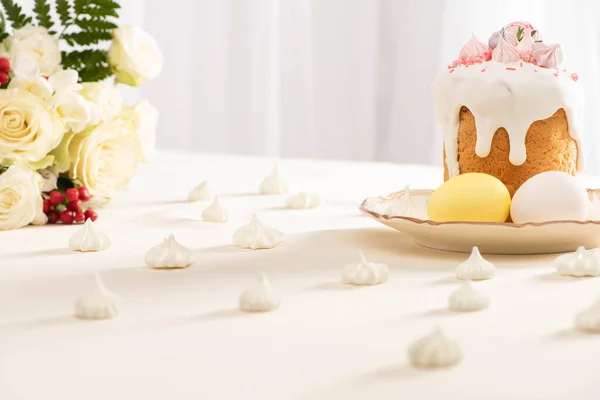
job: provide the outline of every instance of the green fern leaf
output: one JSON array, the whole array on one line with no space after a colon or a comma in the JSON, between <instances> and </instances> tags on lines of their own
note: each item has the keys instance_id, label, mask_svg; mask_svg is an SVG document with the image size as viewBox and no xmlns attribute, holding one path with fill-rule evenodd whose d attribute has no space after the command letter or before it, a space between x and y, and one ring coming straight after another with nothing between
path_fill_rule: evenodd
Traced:
<instances>
[{"instance_id":1,"label":"green fern leaf","mask_svg":"<svg viewBox=\"0 0 600 400\"><path fill-rule=\"evenodd\" d=\"M43 26L49 30L51 30L54 24L51 18L50 13L51 8L50 7L46 0L35 0L35 5L33 11L35 12L38 23L39 26Z\"/></svg>"},{"instance_id":2,"label":"green fern leaf","mask_svg":"<svg viewBox=\"0 0 600 400\"><path fill-rule=\"evenodd\" d=\"M4 14L5 13L0 12L0 42L4 41L9 35L7 31L6 20Z\"/></svg>"},{"instance_id":3,"label":"green fern leaf","mask_svg":"<svg viewBox=\"0 0 600 400\"><path fill-rule=\"evenodd\" d=\"M94 45L106 40L110 40L112 36L111 36L110 32L100 31L95 31L84 31L73 33L63 35L63 39L65 39L69 45L73 46L77 45L84 46Z\"/></svg>"},{"instance_id":4,"label":"green fern leaf","mask_svg":"<svg viewBox=\"0 0 600 400\"><path fill-rule=\"evenodd\" d=\"M108 20L101 19L95 18L80 18L74 23L78 26L83 30L92 30L96 31L100 30L107 31L118 28L116 24Z\"/></svg>"},{"instance_id":5,"label":"green fern leaf","mask_svg":"<svg viewBox=\"0 0 600 400\"><path fill-rule=\"evenodd\" d=\"M18 29L32 22L32 18L23 13L22 8L12 0L0 0L6 14L7 18L11 23L12 29Z\"/></svg>"},{"instance_id":6,"label":"green fern leaf","mask_svg":"<svg viewBox=\"0 0 600 400\"><path fill-rule=\"evenodd\" d=\"M63 52L62 57L62 64L64 68L77 70L79 73L80 81L87 82L91 82L101 80L112 75L109 65L107 52L99 49L86 49L84 50L77 50L69 52Z\"/></svg>"},{"instance_id":7,"label":"green fern leaf","mask_svg":"<svg viewBox=\"0 0 600 400\"><path fill-rule=\"evenodd\" d=\"M72 13L72 9L71 5L68 0L56 0L56 10L61 22L62 26L65 28L72 24L73 20Z\"/></svg>"}]
</instances>

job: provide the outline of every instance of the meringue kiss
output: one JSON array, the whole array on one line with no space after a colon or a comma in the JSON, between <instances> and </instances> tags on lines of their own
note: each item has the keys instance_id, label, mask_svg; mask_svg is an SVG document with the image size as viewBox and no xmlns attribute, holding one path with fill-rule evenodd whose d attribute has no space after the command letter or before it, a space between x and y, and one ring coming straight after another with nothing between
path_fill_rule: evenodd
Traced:
<instances>
[{"instance_id":1,"label":"meringue kiss","mask_svg":"<svg viewBox=\"0 0 600 400\"><path fill-rule=\"evenodd\" d=\"M72 251L89 252L95 252L108 249L111 245L111 239L105 234L96 229L94 222L90 219L87 219L82 228L73 234L69 241L69 247Z\"/></svg>"}]
</instances>

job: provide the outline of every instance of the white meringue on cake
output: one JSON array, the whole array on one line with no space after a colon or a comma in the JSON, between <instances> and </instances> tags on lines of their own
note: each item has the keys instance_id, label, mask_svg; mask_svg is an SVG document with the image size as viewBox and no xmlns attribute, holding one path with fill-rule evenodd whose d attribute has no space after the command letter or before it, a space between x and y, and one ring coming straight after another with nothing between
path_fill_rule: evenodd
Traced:
<instances>
[{"instance_id":1,"label":"white meringue on cake","mask_svg":"<svg viewBox=\"0 0 600 400\"><path fill-rule=\"evenodd\" d=\"M600 333L600 297L595 303L578 314L576 316L574 322L577 329L587 332Z\"/></svg>"},{"instance_id":2,"label":"white meringue on cake","mask_svg":"<svg viewBox=\"0 0 600 400\"><path fill-rule=\"evenodd\" d=\"M376 285L384 283L388 281L390 274L388 265L378 263L374 263L367 261L362 251L359 250L360 262L353 264L346 265L342 271L342 280L344 284L359 285Z\"/></svg>"},{"instance_id":3,"label":"white meringue on cake","mask_svg":"<svg viewBox=\"0 0 600 400\"><path fill-rule=\"evenodd\" d=\"M235 246L237 246L254 250L261 249L271 249L282 243L284 239L283 233L278 230L269 227L260 222L257 216L254 214L250 223L239 228L233 235L232 241Z\"/></svg>"},{"instance_id":4,"label":"white meringue on cake","mask_svg":"<svg viewBox=\"0 0 600 400\"><path fill-rule=\"evenodd\" d=\"M458 279L471 280L481 280L490 279L494 276L496 268L493 264L482 257L477 246L474 246L468 259L456 267L456 275Z\"/></svg>"},{"instance_id":5,"label":"white meringue on cake","mask_svg":"<svg viewBox=\"0 0 600 400\"><path fill-rule=\"evenodd\" d=\"M289 185L282 173L278 162L276 162L272 171L261 183L259 189L261 194L269 195L282 194L288 193L289 189Z\"/></svg>"},{"instance_id":6,"label":"white meringue on cake","mask_svg":"<svg viewBox=\"0 0 600 400\"><path fill-rule=\"evenodd\" d=\"M389 216L396 216L412 218L423 220L429 220L426 202L420 203L417 204L411 196L409 185L407 185L403 191L403 195L400 197L391 201L389 205L386 209L385 214Z\"/></svg>"},{"instance_id":7,"label":"white meringue on cake","mask_svg":"<svg viewBox=\"0 0 600 400\"><path fill-rule=\"evenodd\" d=\"M75 303L75 316L82 319L107 319L112 318L118 315L120 306L120 301L117 295L107 290L100 279L97 273L95 276L95 288L91 291L79 297Z\"/></svg>"},{"instance_id":8,"label":"white meringue on cake","mask_svg":"<svg viewBox=\"0 0 600 400\"><path fill-rule=\"evenodd\" d=\"M111 240L106 234L96 229L94 222L88 218L81 229L80 229L72 235L69 241L69 247L72 251L89 252L95 252L108 249L111 245Z\"/></svg>"},{"instance_id":9,"label":"white meringue on cake","mask_svg":"<svg viewBox=\"0 0 600 400\"><path fill-rule=\"evenodd\" d=\"M177 242L173 234L172 234L160 244L153 247L147 252L145 260L147 266L151 268L162 269L178 269L187 267L193 263L191 250Z\"/></svg>"},{"instance_id":10,"label":"white meringue on cake","mask_svg":"<svg viewBox=\"0 0 600 400\"><path fill-rule=\"evenodd\" d=\"M214 191L212 187L208 181L203 181L197 186L189 192L188 197L188 201L192 202L201 201L211 200L214 196Z\"/></svg>"},{"instance_id":11,"label":"white meringue on cake","mask_svg":"<svg viewBox=\"0 0 600 400\"><path fill-rule=\"evenodd\" d=\"M239 298L239 308L244 311L249 312L265 312L272 311L278 308L281 301L273 289L265 274L261 272L256 286L243 292L242 293Z\"/></svg>"},{"instance_id":12,"label":"white meringue on cake","mask_svg":"<svg viewBox=\"0 0 600 400\"><path fill-rule=\"evenodd\" d=\"M216 195L211 205L204 210L202 214L203 220L209 222L225 223L228 219L228 215L226 211L222 206L220 200L220 196Z\"/></svg>"},{"instance_id":13,"label":"white meringue on cake","mask_svg":"<svg viewBox=\"0 0 600 400\"><path fill-rule=\"evenodd\" d=\"M414 342L408 349L408 357L410 361L414 366L422 368L432 368L449 367L458 364L462 359L462 352L457 342L447 338L438 326L432 333L425 337Z\"/></svg>"},{"instance_id":14,"label":"white meringue on cake","mask_svg":"<svg viewBox=\"0 0 600 400\"><path fill-rule=\"evenodd\" d=\"M457 311L477 311L485 309L489 307L490 301L489 297L484 293L478 290L472 285L471 281L467 280L457 289L450 294L448 300L449 309Z\"/></svg>"},{"instance_id":15,"label":"white meringue on cake","mask_svg":"<svg viewBox=\"0 0 600 400\"><path fill-rule=\"evenodd\" d=\"M596 194L592 194L592 198L589 202L588 207L588 214L586 220L591 221L600 221L600 200Z\"/></svg>"},{"instance_id":16,"label":"white meringue on cake","mask_svg":"<svg viewBox=\"0 0 600 400\"><path fill-rule=\"evenodd\" d=\"M578 277L596 277L600 275L600 258L596 252L588 251L581 245L574 253L565 254L557 257L555 260L555 265L557 270L560 275L564 275Z\"/></svg>"},{"instance_id":17,"label":"white meringue on cake","mask_svg":"<svg viewBox=\"0 0 600 400\"><path fill-rule=\"evenodd\" d=\"M313 194L305 192L301 192L290 196L286 199L286 208L291 209L309 209L316 208L320 205L322 200L320 196Z\"/></svg>"}]
</instances>

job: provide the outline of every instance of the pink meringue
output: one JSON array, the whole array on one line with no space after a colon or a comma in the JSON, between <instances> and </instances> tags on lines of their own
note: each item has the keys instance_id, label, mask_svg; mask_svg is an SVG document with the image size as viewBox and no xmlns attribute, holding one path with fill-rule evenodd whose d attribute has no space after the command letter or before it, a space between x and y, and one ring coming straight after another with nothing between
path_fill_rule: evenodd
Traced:
<instances>
[{"instance_id":1,"label":"pink meringue","mask_svg":"<svg viewBox=\"0 0 600 400\"><path fill-rule=\"evenodd\" d=\"M524 30L523 36L520 42L516 46L517 51L523 60L527 62L532 62L532 55L534 48L534 41L531 34L532 30L528 28Z\"/></svg>"},{"instance_id":2,"label":"pink meringue","mask_svg":"<svg viewBox=\"0 0 600 400\"><path fill-rule=\"evenodd\" d=\"M508 34L507 33L503 27L500 31L497 31L493 33L490 37L488 41L488 45L491 51L497 47L499 41L500 36L510 44L512 45L516 45L517 43L516 37Z\"/></svg>"},{"instance_id":3,"label":"pink meringue","mask_svg":"<svg viewBox=\"0 0 600 400\"><path fill-rule=\"evenodd\" d=\"M474 34L472 36L468 43L464 45L459 54L459 61L466 63L476 63L485 61L489 59L490 54L490 50L488 46L478 40Z\"/></svg>"},{"instance_id":4,"label":"pink meringue","mask_svg":"<svg viewBox=\"0 0 600 400\"><path fill-rule=\"evenodd\" d=\"M492 52L491 60L497 62L506 64L516 62L520 60L520 55L515 46L510 45L510 44L500 36L498 45Z\"/></svg>"},{"instance_id":5,"label":"pink meringue","mask_svg":"<svg viewBox=\"0 0 600 400\"><path fill-rule=\"evenodd\" d=\"M552 45L535 46L537 47L533 52L533 58L538 66L546 68L557 68L559 64L560 50L560 44L554 44Z\"/></svg>"}]
</instances>

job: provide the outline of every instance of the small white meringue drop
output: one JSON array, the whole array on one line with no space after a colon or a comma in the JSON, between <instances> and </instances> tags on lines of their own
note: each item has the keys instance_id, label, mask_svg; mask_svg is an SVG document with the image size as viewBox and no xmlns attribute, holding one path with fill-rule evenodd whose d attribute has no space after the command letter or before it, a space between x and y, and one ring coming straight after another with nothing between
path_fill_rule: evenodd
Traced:
<instances>
[{"instance_id":1,"label":"small white meringue drop","mask_svg":"<svg viewBox=\"0 0 600 400\"><path fill-rule=\"evenodd\" d=\"M360 262L353 264L346 265L342 271L342 280L344 284L359 285L376 285L384 283L388 281L390 274L388 265L378 263L374 263L367 261L362 251L359 249Z\"/></svg>"},{"instance_id":2,"label":"small white meringue drop","mask_svg":"<svg viewBox=\"0 0 600 400\"><path fill-rule=\"evenodd\" d=\"M592 194L592 198L589 202L588 207L588 214L586 220L591 221L600 221L600 200L596 194Z\"/></svg>"},{"instance_id":3,"label":"small white meringue drop","mask_svg":"<svg viewBox=\"0 0 600 400\"><path fill-rule=\"evenodd\" d=\"M286 208L291 209L308 209L317 208L321 204L322 200L320 196L313 194L305 192L301 192L290 196L286 199Z\"/></svg>"},{"instance_id":4,"label":"small white meringue drop","mask_svg":"<svg viewBox=\"0 0 600 400\"><path fill-rule=\"evenodd\" d=\"M208 181L203 181L197 186L189 192L188 197L188 201L193 202L200 201L204 201L211 200L214 196L214 191L212 187Z\"/></svg>"},{"instance_id":5,"label":"small white meringue drop","mask_svg":"<svg viewBox=\"0 0 600 400\"><path fill-rule=\"evenodd\" d=\"M555 260L555 265L557 270L560 275L579 277L596 277L600 275L600 258L597 253L590 251L586 251L584 247L580 246L574 253L565 254L557 257Z\"/></svg>"},{"instance_id":6,"label":"small white meringue drop","mask_svg":"<svg viewBox=\"0 0 600 400\"><path fill-rule=\"evenodd\" d=\"M587 332L596 333L600 333L600 299L597 299L596 302L578 314L576 316L574 322L576 328L582 331Z\"/></svg>"},{"instance_id":7,"label":"small white meringue drop","mask_svg":"<svg viewBox=\"0 0 600 400\"><path fill-rule=\"evenodd\" d=\"M147 252L145 260L147 266L151 268L160 269L178 269L190 266L193 262L191 250L177 242L173 234L172 234L160 244L153 247Z\"/></svg>"},{"instance_id":8,"label":"small white meringue drop","mask_svg":"<svg viewBox=\"0 0 600 400\"><path fill-rule=\"evenodd\" d=\"M261 249L270 249L275 247L282 243L284 239L284 234L277 230L269 227L260 222L257 216L254 214L250 223L239 228L233 235L232 241L235 246L237 246L254 250Z\"/></svg>"},{"instance_id":9,"label":"small white meringue drop","mask_svg":"<svg viewBox=\"0 0 600 400\"><path fill-rule=\"evenodd\" d=\"M282 173L278 162L276 162L272 171L262 182L260 185L259 190L261 194L270 195L284 194L288 193L289 189L289 185Z\"/></svg>"},{"instance_id":10,"label":"small white meringue drop","mask_svg":"<svg viewBox=\"0 0 600 400\"><path fill-rule=\"evenodd\" d=\"M203 220L207 222L211 222L222 223L227 222L228 218L228 215L226 211L222 206L220 200L220 196L216 195L211 205L204 210L202 214Z\"/></svg>"},{"instance_id":11,"label":"small white meringue drop","mask_svg":"<svg viewBox=\"0 0 600 400\"><path fill-rule=\"evenodd\" d=\"M490 279L494 276L496 268L493 264L482 257L477 246L474 246L468 259L456 267L456 275L458 279L471 280L483 280Z\"/></svg>"},{"instance_id":12,"label":"small white meringue drop","mask_svg":"<svg viewBox=\"0 0 600 400\"><path fill-rule=\"evenodd\" d=\"M417 203L415 202L411 195L409 186L407 185L404 189L401 197L391 201L389 205L386 209L385 214L389 216L396 216L412 218L423 220L429 220L427 209L427 202Z\"/></svg>"},{"instance_id":13,"label":"small white meringue drop","mask_svg":"<svg viewBox=\"0 0 600 400\"><path fill-rule=\"evenodd\" d=\"M408 349L408 357L412 365L421 368L438 368L449 367L458 364L463 358L461 349L456 341L449 339L443 334L442 330L438 327L431 333L427 336L414 342Z\"/></svg>"},{"instance_id":14,"label":"small white meringue drop","mask_svg":"<svg viewBox=\"0 0 600 400\"><path fill-rule=\"evenodd\" d=\"M115 317L119 314L120 302L118 296L106 289L97 273L95 276L95 288L91 291L79 297L75 303L75 316L82 319L107 319Z\"/></svg>"},{"instance_id":15,"label":"small white meringue drop","mask_svg":"<svg viewBox=\"0 0 600 400\"><path fill-rule=\"evenodd\" d=\"M265 312L272 311L278 308L281 301L273 289L265 274L261 272L257 283L254 287L244 291L239 298L239 308L244 311L249 312Z\"/></svg>"},{"instance_id":16,"label":"small white meringue drop","mask_svg":"<svg viewBox=\"0 0 600 400\"><path fill-rule=\"evenodd\" d=\"M467 280L457 289L450 294L448 300L449 309L456 311L477 311L489 308L490 300L488 295L476 289L471 282Z\"/></svg>"},{"instance_id":17,"label":"small white meringue drop","mask_svg":"<svg viewBox=\"0 0 600 400\"><path fill-rule=\"evenodd\" d=\"M95 252L108 249L111 245L111 240L106 234L96 229L94 222L88 218L85 222L81 229L80 229L72 235L69 241L69 247L72 251L89 252Z\"/></svg>"}]
</instances>

